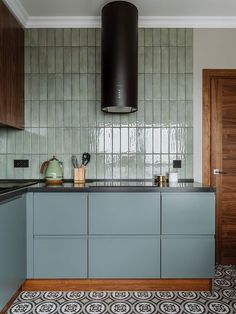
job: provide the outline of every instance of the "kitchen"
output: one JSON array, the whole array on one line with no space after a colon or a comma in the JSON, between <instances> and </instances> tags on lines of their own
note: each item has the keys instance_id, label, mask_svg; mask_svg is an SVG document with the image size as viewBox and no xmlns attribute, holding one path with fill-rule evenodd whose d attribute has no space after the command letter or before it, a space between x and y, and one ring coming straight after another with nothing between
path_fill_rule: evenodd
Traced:
<instances>
[{"instance_id":1,"label":"kitchen","mask_svg":"<svg viewBox=\"0 0 236 314\"><path fill-rule=\"evenodd\" d=\"M109 114L101 111L101 30L98 26L82 27L58 25L55 17L52 25L36 26L40 19L35 18L35 25L25 29L25 74L24 105L25 115L24 130L18 131L12 128L0 128L1 151L0 158L1 168L0 176L2 180L28 179L33 181L44 177L38 172L41 164L55 155L63 164L64 178L73 180L72 155L76 155L80 164L83 152L91 153L91 159L86 169L86 179L95 180L128 180L145 179L150 180L147 184L148 193L154 193L153 188L149 185L155 175L173 171L173 160L181 160L181 166L178 170L179 179L193 178L198 182L202 182L201 150L202 136L201 124L202 92L202 68L235 68L235 47L233 41L235 34L233 27L229 29L214 29L209 27L217 27L217 19L208 25L209 29L202 29L193 24L187 28L155 26L144 26L138 29L138 111L130 114ZM29 167L13 168L14 160L29 160ZM48 230L46 234L32 234L31 239L48 235ZM32 189L25 202L32 203ZM133 185L141 185L143 182L131 181ZM142 186L136 186L139 192L144 191ZM227 46L232 48L226 51L222 48ZM221 22L227 24L227 17ZM61 198L57 192L55 198ZM74 187L70 185L71 193ZM131 186L132 193L135 187ZM28 10L33 9L28 5Z\"/></svg>"}]
</instances>

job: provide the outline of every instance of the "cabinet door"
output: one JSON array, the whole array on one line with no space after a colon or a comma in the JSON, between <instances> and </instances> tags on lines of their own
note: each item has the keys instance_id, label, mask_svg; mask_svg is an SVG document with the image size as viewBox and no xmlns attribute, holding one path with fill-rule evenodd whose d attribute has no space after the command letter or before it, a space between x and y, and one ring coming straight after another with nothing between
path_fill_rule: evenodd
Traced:
<instances>
[{"instance_id":1,"label":"cabinet door","mask_svg":"<svg viewBox=\"0 0 236 314\"><path fill-rule=\"evenodd\" d=\"M215 262L214 258L215 254L214 249L214 237L193 237L188 236L184 237L180 237L174 238L168 237L162 238L161 247L161 278L214 278L214 272Z\"/></svg>"},{"instance_id":2,"label":"cabinet door","mask_svg":"<svg viewBox=\"0 0 236 314\"><path fill-rule=\"evenodd\" d=\"M135 235L144 234L160 234L160 194L156 193L91 193L89 196L89 228L90 234L137 234Z\"/></svg>"},{"instance_id":3,"label":"cabinet door","mask_svg":"<svg viewBox=\"0 0 236 314\"><path fill-rule=\"evenodd\" d=\"M87 193L35 193L34 196L34 235L78 235L87 233Z\"/></svg>"},{"instance_id":4,"label":"cabinet door","mask_svg":"<svg viewBox=\"0 0 236 314\"><path fill-rule=\"evenodd\" d=\"M34 278L87 278L87 240L84 238L73 238L69 237L65 238L61 237L37 237L34 241Z\"/></svg>"},{"instance_id":5,"label":"cabinet door","mask_svg":"<svg viewBox=\"0 0 236 314\"><path fill-rule=\"evenodd\" d=\"M89 278L156 278L160 277L160 241L159 237L153 237L149 236L143 237L114 237L98 237L90 238L89 243Z\"/></svg>"},{"instance_id":6,"label":"cabinet door","mask_svg":"<svg viewBox=\"0 0 236 314\"><path fill-rule=\"evenodd\" d=\"M24 127L24 31L22 27L8 9L4 3L0 0L0 71L1 75L0 86L0 124L15 127L21 129Z\"/></svg>"},{"instance_id":7,"label":"cabinet door","mask_svg":"<svg viewBox=\"0 0 236 314\"><path fill-rule=\"evenodd\" d=\"M211 235L215 233L215 197L214 193L162 193L162 233L167 235L168 234L202 234Z\"/></svg>"},{"instance_id":8,"label":"cabinet door","mask_svg":"<svg viewBox=\"0 0 236 314\"><path fill-rule=\"evenodd\" d=\"M21 196L14 199L9 200L0 204L0 246L1 250L0 265L0 311L26 279L26 214L25 197Z\"/></svg>"}]
</instances>

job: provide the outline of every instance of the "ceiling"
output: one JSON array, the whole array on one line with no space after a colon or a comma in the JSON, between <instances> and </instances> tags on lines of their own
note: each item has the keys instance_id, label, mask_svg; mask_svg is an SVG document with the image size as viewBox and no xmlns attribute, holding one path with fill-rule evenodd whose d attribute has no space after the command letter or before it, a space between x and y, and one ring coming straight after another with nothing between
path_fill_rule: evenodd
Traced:
<instances>
[{"instance_id":1,"label":"ceiling","mask_svg":"<svg viewBox=\"0 0 236 314\"><path fill-rule=\"evenodd\" d=\"M139 23L141 27L236 27L236 0L127 0L137 6L139 13ZM100 27L100 20L101 10L104 5L113 0L4 0L4 1L25 27Z\"/></svg>"},{"instance_id":2,"label":"ceiling","mask_svg":"<svg viewBox=\"0 0 236 314\"><path fill-rule=\"evenodd\" d=\"M128 0L136 5L139 11L139 15L144 16L231 16L235 14L236 10L236 0ZM100 16L102 7L107 3L112 1L100 0L19 0L30 16Z\"/></svg>"}]
</instances>

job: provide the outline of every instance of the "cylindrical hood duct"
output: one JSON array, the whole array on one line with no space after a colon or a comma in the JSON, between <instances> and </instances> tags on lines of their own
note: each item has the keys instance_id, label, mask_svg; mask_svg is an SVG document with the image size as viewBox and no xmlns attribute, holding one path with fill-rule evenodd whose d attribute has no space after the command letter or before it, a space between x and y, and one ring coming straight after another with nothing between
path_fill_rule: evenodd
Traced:
<instances>
[{"instance_id":1,"label":"cylindrical hood duct","mask_svg":"<svg viewBox=\"0 0 236 314\"><path fill-rule=\"evenodd\" d=\"M138 57L138 9L132 4L125 1L114 1L104 6L102 10L102 110L106 112L115 113L128 113L137 111L137 79Z\"/></svg>"}]
</instances>

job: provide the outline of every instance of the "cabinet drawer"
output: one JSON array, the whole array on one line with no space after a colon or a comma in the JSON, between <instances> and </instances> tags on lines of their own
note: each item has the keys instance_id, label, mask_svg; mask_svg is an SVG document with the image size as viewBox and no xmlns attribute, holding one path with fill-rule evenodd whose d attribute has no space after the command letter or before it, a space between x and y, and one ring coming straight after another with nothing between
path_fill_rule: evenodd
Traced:
<instances>
[{"instance_id":1,"label":"cabinet drawer","mask_svg":"<svg viewBox=\"0 0 236 314\"><path fill-rule=\"evenodd\" d=\"M156 193L91 193L89 196L89 229L91 234L160 234L160 195Z\"/></svg>"},{"instance_id":2,"label":"cabinet drawer","mask_svg":"<svg viewBox=\"0 0 236 314\"><path fill-rule=\"evenodd\" d=\"M34 278L87 278L87 240L84 238L75 238L49 237L51 238L43 237L35 238L34 243Z\"/></svg>"},{"instance_id":3,"label":"cabinet drawer","mask_svg":"<svg viewBox=\"0 0 236 314\"><path fill-rule=\"evenodd\" d=\"M87 194L69 193L34 193L34 235L66 235L87 234Z\"/></svg>"},{"instance_id":4,"label":"cabinet drawer","mask_svg":"<svg viewBox=\"0 0 236 314\"><path fill-rule=\"evenodd\" d=\"M214 193L184 193L186 194L178 193L162 193L162 234L206 234L210 235L215 233L215 198Z\"/></svg>"},{"instance_id":5,"label":"cabinet drawer","mask_svg":"<svg viewBox=\"0 0 236 314\"><path fill-rule=\"evenodd\" d=\"M89 277L92 278L156 278L160 277L160 238L147 236L145 237L116 237L102 237L90 238L89 243Z\"/></svg>"},{"instance_id":6,"label":"cabinet drawer","mask_svg":"<svg viewBox=\"0 0 236 314\"><path fill-rule=\"evenodd\" d=\"M191 237L188 236L180 238L162 238L161 245L161 278L214 278L214 272L215 262L214 258L215 254L214 247L215 242L213 237Z\"/></svg>"}]
</instances>

